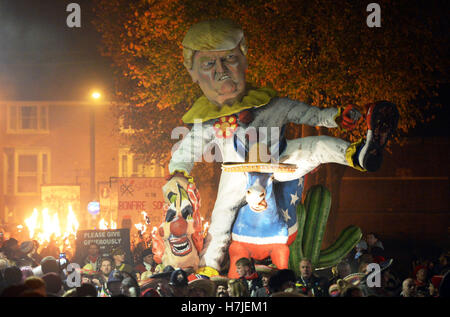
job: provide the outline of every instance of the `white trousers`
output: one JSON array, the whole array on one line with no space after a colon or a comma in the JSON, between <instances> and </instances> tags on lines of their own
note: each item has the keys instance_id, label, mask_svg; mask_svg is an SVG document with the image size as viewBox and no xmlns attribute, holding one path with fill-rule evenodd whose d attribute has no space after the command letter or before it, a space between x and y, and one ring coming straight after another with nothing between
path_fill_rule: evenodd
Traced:
<instances>
[{"instance_id":1,"label":"white trousers","mask_svg":"<svg viewBox=\"0 0 450 317\"><path fill-rule=\"evenodd\" d=\"M230 241L232 226L240 206L244 204L246 190L247 180L245 173L241 172L222 172L219 185L217 197L211 218L211 223L208 232L208 238L205 245L206 250L202 254L200 262L200 266L208 266L220 271L222 263ZM274 173L274 176L277 181L287 181L300 178L310 172L321 164L328 163L337 163L345 165L349 165L345 157L346 151L350 143L337 138L326 136L313 136L286 141L287 145L286 149L280 158L280 162L297 165L297 170L293 173Z\"/></svg>"}]
</instances>

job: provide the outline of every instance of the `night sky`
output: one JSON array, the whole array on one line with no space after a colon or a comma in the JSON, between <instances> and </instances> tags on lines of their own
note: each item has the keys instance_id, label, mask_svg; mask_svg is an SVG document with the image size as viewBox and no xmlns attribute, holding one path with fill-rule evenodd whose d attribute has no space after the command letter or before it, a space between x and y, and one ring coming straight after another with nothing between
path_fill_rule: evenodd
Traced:
<instances>
[{"instance_id":1,"label":"night sky","mask_svg":"<svg viewBox=\"0 0 450 317\"><path fill-rule=\"evenodd\" d=\"M24 0L0 0L0 99L5 100L82 100L88 98L91 90L95 88L107 91L111 89L112 73L109 60L99 54L100 37L92 25L92 1L86 0L69 1L51 0L36 1ZM69 28L66 24L66 19L70 12L66 12L66 7L70 2L75 2L81 5L81 28Z\"/></svg>"}]
</instances>

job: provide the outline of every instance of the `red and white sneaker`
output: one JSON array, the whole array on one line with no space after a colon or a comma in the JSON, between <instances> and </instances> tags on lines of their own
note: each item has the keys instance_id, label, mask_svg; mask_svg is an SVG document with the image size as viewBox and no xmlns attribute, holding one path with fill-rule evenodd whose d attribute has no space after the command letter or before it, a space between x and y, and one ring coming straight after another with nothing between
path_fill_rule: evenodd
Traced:
<instances>
[{"instance_id":1,"label":"red and white sneaker","mask_svg":"<svg viewBox=\"0 0 450 317\"><path fill-rule=\"evenodd\" d=\"M371 172L377 171L381 167L383 150L388 141L393 135L397 128L399 117L399 113L397 108L394 104L387 101L380 101L369 105L369 108L366 115L366 120L368 128L366 137L366 141L360 152L359 151L358 159L360 166Z\"/></svg>"}]
</instances>

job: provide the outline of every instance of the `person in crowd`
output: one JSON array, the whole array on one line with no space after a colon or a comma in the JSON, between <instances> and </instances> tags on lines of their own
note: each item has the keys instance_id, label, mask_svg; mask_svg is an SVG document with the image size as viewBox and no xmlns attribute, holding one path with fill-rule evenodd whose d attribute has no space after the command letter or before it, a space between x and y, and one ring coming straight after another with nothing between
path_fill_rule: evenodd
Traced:
<instances>
[{"instance_id":1,"label":"person in crowd","mask_svg":"<svg viewBox=\"0 0 450 317\"><path fill-rule=\"evenodd\" d=\"M432 277L429 283L429 289L428 287L429 292L427 297L439 297L439 288L442 281L443 277L442 275L436 275Z\"/></svg>"},{"instance_id":2,"label":"person in crowd","mask_svg":"<svg viewBox=\"0 0 450 317\"><path fill-rule=\"evenodd\" d=\"M92 284L86 283L80 285L80 286L75 288L76 294L75 292L75 297L97 297L98 293L96 288Z\"/></svg>"},{"instance_id":3,"label":"person in crowd","mask_svg":"<svg viewBox=\"0 0 450 317\"><path fill-rule=\"evenodd\" d=\"M38 241L36 240L32 240L33 244L34 244L34 248L32 253L31 256L35 261L36 263L40 263L43 257L40 255L39 251L40 245Z\"/></svg>"},{"instance_id":4,"label":"person in crowd","mask_svg":"<svg viewBox=\"0 0 450 317\"><path fill-rule=\"evenodd\" d=\"M122 248L118 247L111 252L111 256L113 257L114 261L114 268L120 271L124 271L128 273L133 273L133 268L130 264L126 263L125 262L125 252Z\"/></svg>"},{"instance_id":5,"label":"person in crowd","mask_svg":"<svg viewBox=\"0 0 450 317\"><path fill-rule=\"evenodd\" d=\"M252 260L248 258L241 258L236 261L236 269L240 279L246 281L251 298L252 297L256 297L256 292L257 294L258 289L263 287L263 282L262 284L261 276L256 272L254 264Z\"/></svg>"},{"instance_id":6,"label":"person in crowd","mask_svg":"<svg viewBox=\"0 0 450 317\"><path fill-rule=\"evenodd\" d=\"M354 258L357 259L362 255L366 253L367 253L368 247L366 241L362 240L355 246L355 253Z\"/></svg>"},{"instance_id":7,"label":"person in crowd","mask_svg":"<svg viewBox=\"0 0 450 317\"><path fill-rule=\"evenodd\" d=\"M381 281L383 288L384 292L384 296L389 297L397 297L400 293L402 289L401 281L397 277L395 273L390 269L388 269L381 272Z\"/></svg>"},{"instance_id":8,"label":"person in crowd","mask_svg":"<svg viewBox=\"0 0 450 317\"><path fill-rule=\"evenodd\" d=\"M153 253L151 248L147 248L142 251L141 256L141 263L140 263L135 267L135 271L141 274L149 270L152 274L155 273L156 265L156 263L153 258Z\"/></svg>"},{"instance_id":9,"label":"person in crowd","mask_svg":"<svg viewBox=\"0 0 450 317\"><path fill-rule=\"evenodd\" d=\"M439 297L443 297L446 298L450 297L450 272L447 272L443 277L439 287Z\"/></svg>"},{"instance_id":10,"label":"person in crowd","mask_svg":"<svg viewBox=\"0 0 450 317\"><path fill-rule=\"evenodd\" d=\"M210 278L215 284L216 286L215 293L215 297L229 297L227 289L228 287L228 282L229 278L224 276L219 276L214 276Z\"/></svg>"},{"instance_id":11,"label":"person in crowd","mask_svg":"<svg viewBox=\"0 0 450 317\"><path fill-rule=\"evenodd\" d=\"M371 248L370 254L372 255L373 261L374 263L378 263L379 264L385 261L386 261L384 249L381 248L377 246L375 246Z\"/></svg>"},{"instance_id":12,"label":"person in crowd","mask_svg":"<svg viewBox=\"0 0 450 317\"><path fill-rule=\"evenodd\" d=\"M23 284L14 284L16 285L12 285L4 289L1 294L0 297L20 297L21 295L22 294L28 290L30 290Z\"/></svg>"},{"instance_id":13,"label":"person in crowd","mask_svg":"<svg viewBox=\"0 0 450 317\"><path fill-rule=\"evenodd\" d=\"M60 250L54 237L52 237L49 242L47 246L43 248L43 249L40 253L40 254L42 257L46 257L51 256L55 258L59 257Z\"/></svg>"},{"instance_id":14,"label":"person in crowd","mask_svg":"<svg viewBox=\"0 0 450 317\"><path fill-rule=\"evenodd\" d=\"M102 297L106 295L106 297L118 297L122 295L121 288L122 282L125 278L124 274L120 270L114 269L110 274L108 278L107 284L107 288L105 291L105 295L101 295Z\"/></svg>"},{"instance_id":15,"label":"person in crowd","mask_svg":"<svg viewBox=\"0 0 450 317\"><path fill-rule=\"evenodd\" d=\"M313 273L313 269L311 261L308 259L302 259L299 264L300 275L297 281L296 285L299 289L302 294L310 296L319 297L323 297L328 295L328 284L325 278L320 277Z\"/></svg>"},{"instance_id":16,"label":"person in crowd","mask_svg":"<svg viewBox=\"0 0 450 317\"><path fill-rule=\"evenodd\" d=\"M179 269L172 271L170 278L169 284L171 288L171 297L187 297L188 293L188 279L187 274L184 270L180 269Z\"/></svg>"},{"instance_id":17,"label":"person in crowd","mask_svg":"<svg viewBox=\"0 0 450 317\"><path fill-rule=\"evenodd\" d=\"M121 272L124 276L120 286L120 291L123 296L130 297L139 297L141 293L139 285L135 278L130 274L125 273L127 272Z\"/></svg>"},{"instance_id":18,"label":"person in crowd","mask_svg":"<svg viewBox=\"0 0 450 317\"><path fill-rule=\"evenodd\" d=\"M360 262L358 268L358 273L367 273L367 268L368 264L373 263L375 262L373 256L370 254L364 254L364 255L360 257Z\"/></svg>"},{"instance_id":19,"label":"person in crowd","mask_svg":"<svg viewBox=\"0 0 450 317\"><path fill-rule=\"evenodd\" d=\"M347 258L349 263L351 267L351 271L353 272L357 272L360 264L361 258L361 257L369 252L367 251L368 247L367 244L365 240L361 240L349 254Z\"/></svg>"},{"instance_id":20,"label":"person in crowd","mask_svg":"<svg viewBox=\"0 0 450 317\"><path fill-rule=\"evenodd\" d=\"M384 248L383 244L379 239L378 234L374 233L375 232L371 232L366 235L366 241L368 246L368 250L370 254L372 248L374 247L378 247L384 250Z\"/></svg>"},{"instance_id":21,"label":"person in crowd","mask_svg":"<svg viewBox=\"0 0 450 317\"><path fill-rule=\"evenodd\" d=\"M250 297L250 293L248 289L248 285L244 279L238 278L240 279L230 279L228 282L228 286L227 290L229 297Z\"/></svg>"},{"instance_id":22,"label":"person in crowd","mask_svg":"<svg viewBox=\"0 0 450 317\"><path fill-rule=\"evenodd\" d=\"M188 297L214 297L215 295L215 291L216 287L215 283L208 278L206 277L200 277L188 282Z\"/></svg>"},{"instance_id":23,"label":"person in crowd","mask_svg":"<svg viewBox=\"0 0 450 317\"><path fill-rule=\"evenodd\" d=\"M23 266L27 266L36 267L39 265L33 257L33 255L35 252L35 246L33 242L34 241L25 241L20 244L18 255L19 254L17 261L17 265L20 267Z\"/></svg>"},{"instance_id":24,"label":"person in crowd","mask_svg":"<svg viewBox=\"0 0 450 317\"><path fill-rule=\"evenodd\" d=\"M149 280L149 278L150 280L153 274L151 271L146 271L142 273L141 274L137 273L138 280L140 283L144 283L144 282Z\"/></svg>"},{"instance_id":25,"label":"person in crowd","mask_svg":"<svg viewBox=\"0 0 450 317\"><path fill-rule=\"evenodd\" d=\"M93 281L91 280L98 274L97 272L93 270L92 264L87 264L80 269L81 279L81 284L87 283L85 284L91 284L95 285Z\"/></svg>"},{"instance_id":26,"label":"person in crowd","mask_svg":"<svg viewBox=\"0 0 450 317\"><path fill-rule=\"evenodd\" d=\"M97 274L92 277L92 282L96 287L101 294L108 294L107 287L108 280L110 275L113 270L113 261L111 258L107 257L103 257L100 261L100 269Z\"/></svg>"},{"instance_id":27,"label":"person in crowd","mask_svg":"<svg viewBox=\"0 0 450 317\"><path fill-rule=\"evenodd\" d=\"M30 276L24 281L24 285L31 290L43 296L45 298L47 293L45 281L42 278L34 276Z\"/></svg>"},{"instance_id":28,"label":"person in crowd","mask_svg":"<svg viewBox=\"0 0 450 317\"><path fill-rule=\"evenodd\" d=\"M46 287L46 296L49 297L61 297L64 293L62 280L60 275L56 273L52 272L43 275L42 279L45 283Z\"/></svg>"},{"instance_id":29,"label":"person in crowd","mask_svg":"<svg viewBox=\"0 0 450 317\"><path fill-rule=\"evenodd\" d=\"M34 274L40 276L38 275L42 276L48 273L55 273L59 274L60 272L60 267L58 261L52 256L45 256L41 261L40 265L40 270L41 272L37 274L38 270L34 270ZM39 268L39 267L34 268L36 269Z\"/></svg>"},{"instance_id":30,"label":"person in crowd","mask_svg":"<svg viewBox=\"0 0 450 317\"><path fill-rule=\"evenodd\" d=\"M31 276L34 276L33 271L31 267L32 266L22 266L24 267L20 267L20 269L22 273L22 281L23 281L27 280L25 279Z\"/></svg>"},{"instance_id":31,"label":"person in crowd","mask_svg":"<svg viewBox=\"0 0 450 317\"><path fill-rule=\"evenodd\" d=\"M6 268L3 273L6 288L7 287L15 285L18 285L22 283L22 272L19 268L15 266L11 266L11 267Z\"/></svg>"},{"instance_id":32,"label":"person in crowd","mask_svg":"<svg viewBox=\"0 0 450 317\"><path fill-rule=\"evenodd\" d=\"M428 271L427 267L423 265L419 265L414 269L413 276L416 287L417 295L421 297L425 297L427 296L429 292L428 288L429 286L428 275Z\"/></svg>"},{"instance_id":33,"label":"person in crowd","mask_svg":"<svg viewBox=\"0 0 450 317\"><path fill-rule=\"evenodd\" d=\"M443 252L440 256L438 260L438 262L435 268L435 271L437 275L445 275L449 270L450 272L450 252Z\"/></svg>"},{"instance_id":34,"label":"person in crowd","mask_svg":"<svg viewBox=\"0 0 450 317\"><path fill-rule=\"evenodd\" d=\"M259 288L256 292L256 296L254 297L268 297L271 295L271 291L269 287L269 282L270 278L277 270L275 266L274 265L270 265L268 266L261 266L256 269L257 273L260 274L263 287Z\"/></svg>"},{"instance_id":35,"label":"person in crowd","mask_svg":"<svg viewBox=\"0 0 450 317\"><path fill-rule=\"evenodd\" d=\"M94 271L98 271L100 268L100 260L101 258L100 253L100 249L98 245L94 243L91 243L88 248L88 254L84 260L83 261L82 265L90 264L92 267Z\"/></svg>"},{"instance_id":36,"label":"person in crowd","mask_svg":"<svg viewBox=\"0 0 450 317\"><path fill-rule=\"evenodd\" d=\"M268 282L268 286L271 296L277 296L277 293L287 292L292 293L299 293L298 289L296 289L296 276L294 271L287 269L282 269L284 270L279 270L274 273L270 278Z\"/></svg>"},{"instance_id":37,"label":"person in crowd","mask_svg":"<svg viewBox=\"0 0 450 317\"><path fill-rule=\"evenodd\" d=\"M402 291L400 294L401 297L417 297L416 284L412 278L408 278L404 280L402 284Z\"/></svg>"},{"instance_id":38,"label":"person in crowd","mask_svg":"<svg viewBox=\"0 0 450 317\"><path fill-rule=\"evenodd\" d=\"M342 294L341 293L341 297L364 297L362 290L357 286L351 286L347 288L346 288Z\"/></svg>"},{"instance_id":39,"label":"person in crowd","mask_svg":"<svg viewBox=\"0 0 450 317\"><path fill-rule=\"evenodd\" d=\"M352 270L349 262L345 260L339 262L336 267L334 276L329 280L328 285L336 284L337 282L337 280L342 279L352 273Z\"/></svg>"},{"instance_id":40,"label":"person in crowd","mask_svg":"<svg viewBox=\"0 0 450 317\"><path fill-rule=\"evenodd\" d=\"M4 242L2 248L2 252L4 255L8 260L8 262L9 266L13 266L16 265L16 260L17 262L19 255L20 257L19 245L17 240L13 238L10 238Z\"/></svg>"}]
</instances>

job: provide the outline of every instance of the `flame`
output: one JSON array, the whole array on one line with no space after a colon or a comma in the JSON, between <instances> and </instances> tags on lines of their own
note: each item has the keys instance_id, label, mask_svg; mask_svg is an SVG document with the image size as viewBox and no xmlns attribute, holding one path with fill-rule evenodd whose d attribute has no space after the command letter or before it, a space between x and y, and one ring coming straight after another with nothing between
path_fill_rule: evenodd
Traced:
<instances>
[{"instance_id":1,"label":"flame","mask_svg":"<svg viewBox=\"0 0 450 317\"><path fill-rule=\"evenodd\" d=\"M67 218L67 220L66 233L76 235L76 233L79 227L79 223L76 218L75 213L74 213L71 205L69 205L69 212Z\"/></svg>"},{"instance_id":2,"label":"flame","mask_svg":"<svg viewBox=\"0 0 450 317\"><path fill-rule=\"evenodd\" d=\"M98 226L100 230L117 229L117 223L113 221L111 221L110 225L109 223L105 221L106 220L102 218L99 222L99 226Z\"/></svg>"},{"instance_id":3,"label":"flame","mask_svg":"<svg viewBox=\"0 0 450 317\"><path fill-rule=\"evenodd\" d=\"M29 232L30 239L32 239L34 237L36 226L37 228L38 215L39 215L37 210L36 207L33 211L33 213L29 218L25 219L25 223L28 228Z\"/></svg>"},{"instance_id":4,"label":"flame","mask_svg":"<svg viewBox=\"0 0 450 317\"><path fill-rule=\"evenodd\" d=\"M146 226L141 223L137 223L139 224L135 224L136 229L140 231L142 235L146 230Z\"/></svg>"},{"instance_id":5,"label":"flame","mask_svg":"<svg viewBox=\"0 0 450 317\"><path fill-rule=\"evenodd\" d=\"M66 228L63 233L59 215L57 212L50 215L48 208L44 208L40 214L36 207L33 211L32 215L24 220L25 224L28 229L30 239L36 239L41 245L44 241L49 242L53 238L59 238L61 240L61 245L68 244L66 240L71 235L75 236L79 227L79 224L75 214L70 205L66 219Z\"/></svg>"},{"instance_id":6,"label":"flame","mask_svg":"<svg viewBox=\"0 0 450 317\"><path fill-rule=\"evenodd\" d=\"M101 220L99 222L99 229L102 230L107 230L108 228L108 224L102 217Z\"/></svg>"}]
</instances>

